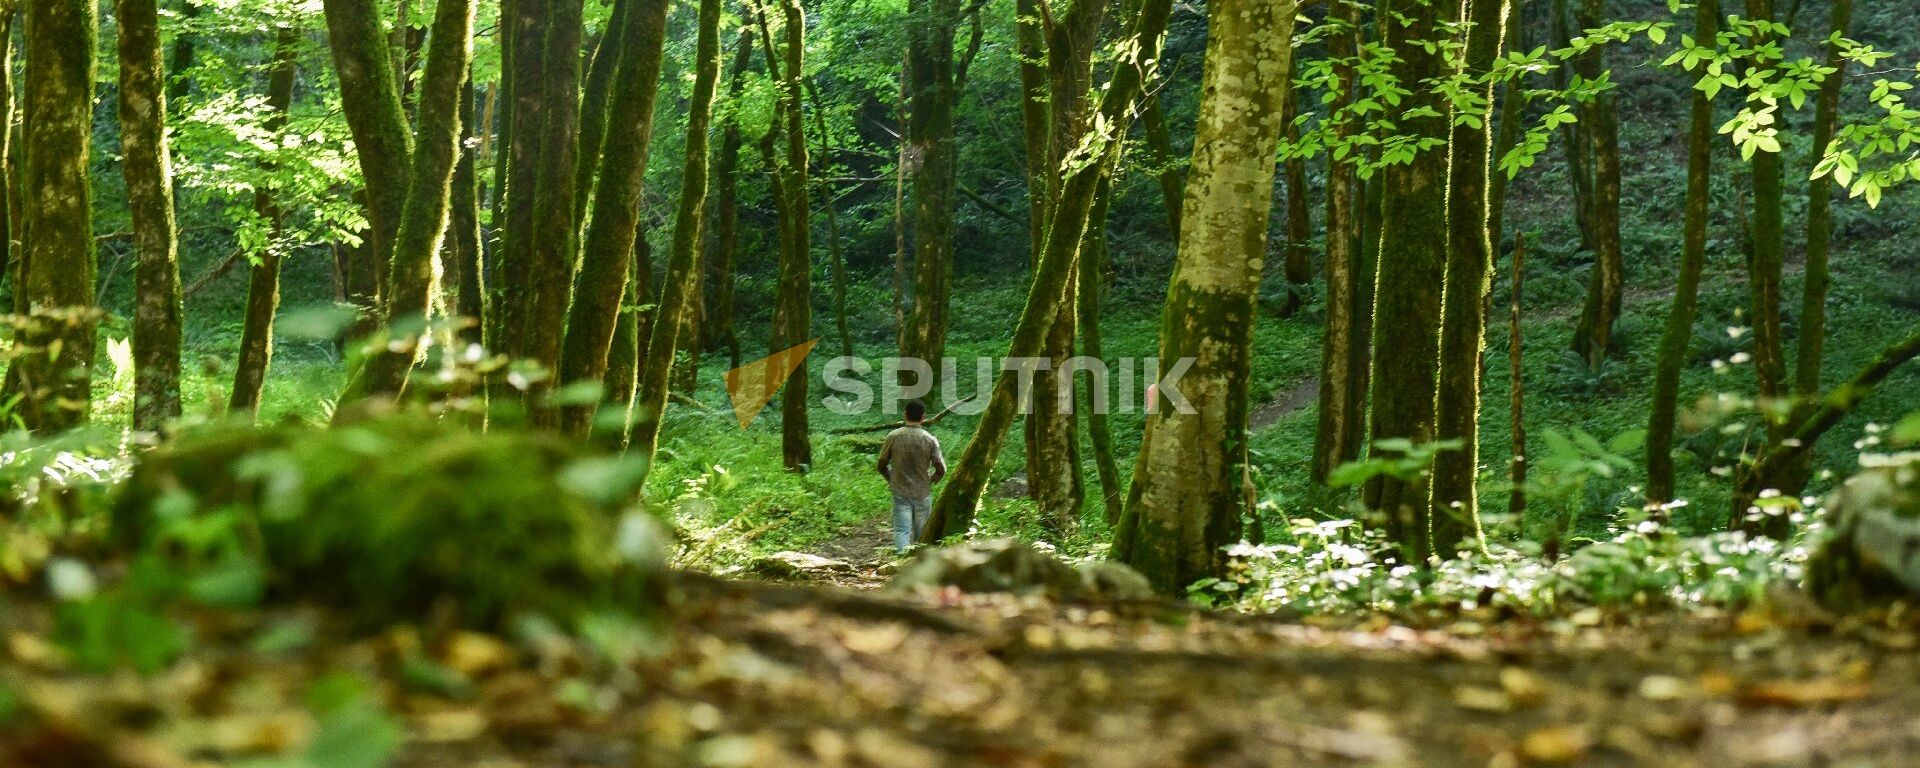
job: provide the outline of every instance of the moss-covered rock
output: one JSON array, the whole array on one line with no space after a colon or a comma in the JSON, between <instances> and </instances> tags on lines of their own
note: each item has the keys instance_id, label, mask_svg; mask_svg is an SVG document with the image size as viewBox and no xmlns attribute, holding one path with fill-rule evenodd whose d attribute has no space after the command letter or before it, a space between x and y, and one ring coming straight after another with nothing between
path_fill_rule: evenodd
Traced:
<instances>
[{"instance_id":1,"label":"moss-covered rock","mask_svg":"<svg viewBox=\"0 0 1920 768\"><path fill-rule=\"evenodd\" d=\"M634 476L618 459L581 456L573 444L552 435L506 431L480 433L421 416L399 416L330 429L307 426L218 427L187 435L141 457L114 511L116 535L134 544L147 541L171 522L224 508L240 509L259 532L255 546L265 558L275 594L338 606L369 622L416 618L431 607L446 603L468 620L489 624L525 610L563 617L608 606L650 611L661 603L664 534L644 515L624 514L625 484Z\"/></svg>"},{"instance_id":2,"label":"moss-covered rock","mask_svg":"<svg viewBox=\"0 0 1920 768\"><path fill-rule=\"evenodd\" d=\"M1863 458L1865 468L1842 485L1828 501L1832 532L1808 562L1808 587L1813 594L1831 607L1846 609L1902 597L1920 598L1920 451L1894 455Z\"/></svg>"}]
</instances>

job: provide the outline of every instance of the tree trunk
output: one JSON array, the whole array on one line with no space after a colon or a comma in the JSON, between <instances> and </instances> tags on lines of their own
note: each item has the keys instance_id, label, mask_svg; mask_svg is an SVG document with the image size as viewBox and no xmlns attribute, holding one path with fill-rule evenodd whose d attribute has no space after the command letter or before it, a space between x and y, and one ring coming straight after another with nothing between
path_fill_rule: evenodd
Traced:
<instances>
[{"instance_id":1,"label":"tree trunk","mask_svg":"<svg viewBox=\"0 0 1920 768\"><path fill-rule=\"evenodd\" d=\"M268 222L271 235L266 248L256 254L249 272L249 284L240 346L229 404L229 412L243 415L250 420L257 416L265 380L272 356L273 326L280 299L280 269L285 244L281 242L285 213L266 185L256 188L253 202L256 215ZM285 128L295 86L299 32L291 27L283 27L277 36L270 68L267 103L270 114L262 127L278 136Z\"/></svg>"},{"instance_id":2,"label":"tree trunk","mask_svg":"<svg viewBox=\"0 0 1920 768\"><path fill-rule=\"evenodd\" d=\"M1753 357L1760 399L1773 402L1787 396L1782 323L1781 319L1784 236L1782 216L1783 180L1783 159L1780 153L1759 150L1751 157L1753 219L1752 223L1753 243L1750 264L1751 320L1753 327ZM1773 17L1772 0L1746 0L1747 17L1754 21L1770 21ZM1770 439L1784 433L1785 426L1769 418L1768 429ZM1776 42L1770 34L1763 32L1750 44L1758 46Z\"/></svg>"},{"instance_id":3,"label":"tree trunk","mask_svg":"<svg viewBox=\"0 0 1920 768\"><path fill-rule=\"evenodd\" d=\"M821 184L821 202L826 216L836 328L841 344L842 356L851 358L854 353L847 312L847 274L840 236L834 193L830 187ZM835 152L825 119L826 107L810 82L807 87L815 106L814 121L826 162L831 164ZM937 358L932 358L936 371L939 367Z\"/></svg>"},{"instance_id":4,"label":"tree trunk","mask_svg":"<svg viewBox=\"0 0 1920 768\"><path fill-rule=\"evenodd\" d=\"M91 377L99 312L95 304L95 255L91 229L91 194L88 168L92 121L92 84L97 18L93 0L35 0L26 4L24 47L29 74L25 88L25 137L21 181L25 248L15 294L30 313L15 338L15 357L10 375L22 399L16 410L28 430L53 431L84 424L89 416Z\"/></svg>"},{"instance_id":5,"label":"tree trunk","mask_svg":"<svg viewBox=\"0 0 1920 768\"><path fill-rule=\"evenodd\" d=\"M1831 231L1830 205L1833 186L1831 179L1822 178L1809 180L1806 216L1805 264L1793 388L1797 410L1803 413L1815 407L1811 402L1821 390L1822 364L1826 319L1826 304L1830 281L1829 258ZM1816 99L1816 114L1811 140L1816 162L1835 135L1840 95L1848 62L1839 43L1829 42L1826 65L1834 70L1822 83ZM1829 41L1847 34L1853 7L1853 0L1834 0L1831 12ZM1810 469L1803 462L1790 468L1777 480L1783 492L1798 494L1806 484Z\"/></svg>"},{"instance_id":6,"label":"tree trunk","mask_svg":"<svg viewBox=\"0 0 1920 768\"><path fill-rule=\"evenodd\" d=\"M956 31L961 17L959 0L911 0L908 10L906 159L912 186L913 273L911 309L903 329L901 356L928 361L937 383L944 351L952 272L954 199L956 178L954 52Z\"/></svg>"},{"instance_id":7,"label":"tree trunk","mask_svg":"<svg viewBox=\"0 0 1920 768\"><path fill-rule=\"evenodd\" d=\"M1449 233L1436 415L1440 440L1460 440L1460 448L1436 455L1433 484L1432 525L1436 555L1452 556L1464 540L1471 539L1476 547L1484 547L1477 493L1479 424L1482 384L1482 362L1495 249L1489 226L1493 88L1490 79L1481 94L1483 102L1474 125L1455 120L1449 142L1451 158L1447 184ZM1486 76L1502 50L1502 36L1509 0L1471 0L1465 52L1466 75L1471 79Z\"/></svg>"},{"instance_id":8,"label":"tree trunk","mask_svg":"<svg viewBox=\"0 0 1920 768\"><path fill-rule=\"evenodd\" d=\"M1579 121L1565 126L1562 141L1571 191L1574 202L1574 213L1582 249L1597 253L1597 239L1594 233L1593 173L1590 141L1586 137L1587 127ZM1571 1L1583 2L1587 0L1552 0L1549 20L1552 46L1557 49L1567 47L1576 25L1569 15L1567 5ZM1589 56L1584 56L1554 69L1555 87L1564 92L1570 87L1572 74L1599 74L1586 68L1591 64L1596 71L1601 52L1597 49ZM1574 105L1581 122L1586 120L1587 105Z\"/></svg>"},{"instance_id":9,"label":"tree trunk","mask_svg":"<svg viewBox=\"0 0 1920 768\"><path fill-rule=\"evenodd\" d=\"M1148 418L1127 509L1115 541L1114 557L1142 571L1160 592L1171 593L1199 578L1222 574L1226 563L1225 546L1241 539L1243 515L1252 515L1253 486L1247 467L1247 389L1251 365L1251 345L1272 194L1275 155L1291 90L1291 41L1295 7L1291 0L1215 0L1209 7L1209 31L1199 120L1177 259L1168 296L1160 353L1162 370L1171 370L1179 359L1194 360L1177 388L1193 406L1185 413L1161 391L1159 407Z\"/></svg>"},{"instance_id":10,"label":"tree trunk","mask_svg":"<svg viewBox=\"0 0 1920 768\"><path fill-rule=\"evenodd\" d=\"M1069 166L1061 179L1059 201L1050 215L1044 250L1009 347L1008 358L1030 358L1041 354L1057 309L1068 295L1069 279L1088 224L1092 199L1100 181L1114 162L1112 143L1138 99L1159 58L1171 5L1170 0L1146 0L1141 7L1100 101L1099 116L1117 131L1092 143L1090 162ZM932 510L920 539L929 544L950 535L964 534L971 525L974 511L1023 394L1019 389L1023 380L1031 381L1031 369L1001 371L976 428Z\"/></svg>"},{"instance_id":11,"label":"tree trunk","mask_svg":"<svg viewBox=\"0 0 1920 768\"><path fill-rule=\"evenodd\" d=\"M653 302L650 241L645 237L636 237L626 293L619 319L615 326L609 352L607 369L603 379L604 394L602 403L625 414L617 443L625 441L630 431L632 406L638 383L638 370L651 327L648 321L653 315L652 310L642 314L637 308Z\"/></svg>"},{"instance_id":12,"label":"tree trunk","mask_svg":"<svg viewBox=\"0 0 1920 768\"><path fill-rule=\"evenodd\" d=\"M1286 202L1282 273L1289 288L1284 310L1289 315L1300 308L1311 283L1310 247L1311 225L1308 203L1308 187L1304 155L1292 154L1283 160L1287 194ZM1285 109L1284 135L1289 144L1298 140L1298 130L1292 121L1299 111L1297 94L1288 99Z\"/></svg>"},{"instance_id":13,"label":"tree trunk","mask_svg":"<svg viewBox=\"0 0 1920 768\"><path fill-rule=\"evenodd\" d=\"M454 169L460 149L461 119L460 101L471 57L474 0L438 0L419 103L419 122L403 215L390 258L385 324L389 338L368 360L359 394L401 395L420 339L424 336L433 289L433 258L440 252L447 227Z\"/></svg>"},{"instance_id":14,"label":"tree trunk","mask_svg":"<svg viewBox=\"0 0 1920 768\"><path fill-rule=\"evenodd\" d=\"M1108 262L1106 223L1111 197L1111 179L1107 178L1098 185L1078 271L1077 310L1080 333L1080 354L1087 358L1104 361L1100 323L1101 299L1107 278ZM1110 528L1116 525L1125 509L1122 482L1113 451L1111 433L1108 421L1106 381L1089 376L1085 381L1076 410L1084 416L1099 483L1105 522Z\"/></svg>"},{"instance_id":15,"label":"tree trunk","mask_svg":"<svg viewBox=\"0 0 1920 768\"><path fill-rule=\"evenodd\" d=\"M1522 320L1523 304L1525 236L1518 233L1515 238L1511 264L1512 278L1512 291L1509 320L1509 414L1511 429L1510 491L1507 513L1511 519L1523 520L1527 502L1527 479L1529 463L1524 415L1523 336Z\"/></svg>"},{"instance_id":16,"label":"tree trunk","mask_svg":"<svg viewBox=\"0 0 1920 768\"><path fill-rule=\"evenodd\" d=\"M583 0L548 0L549 23L541 60L544 120L539 139L542 144L539 169L535 177L535 194L528 267L529 299L523 332L523 356L558 376L533 382L529 392L532 420L535 425L557 426L561 416L543 400L558 381L599 380L600 368L585 376L568 377L562 367L562 353L569 317L569 296L574 283L579 236L573 222L578 123ZM605 312L605 302L598 305Z\"/></svg>"},{"instance_id":17,"label":"tree trunk","mask_svg":"<svg viewBox=\"0 0 1920 768\"><path fill-rule=\"evenodd\" d=\"M811 275L808 191L808 155L805 135L802 92L805 16L798 0L782 0L784 45L776 46L764 14L760 20L769 73L780 86L775 111L785 149L771 167L782 225L778 268L779 282L772 349L777 351L807 343L811 334ZM784 466L791 471L803 471L812 463L807 404L809 379L807 365L798 365L782 386L782 450Z\"/></svg>"},{"instance_id":18,"label":"tree trunk","mask_svg":"<svg viewBox=\"0 0 1920 768\"><path fill-rule=\"evenodd\" d=\"M381 17L375 0L324 0L331 52L340 86L342 108L354 142L365 190L370 246L357 251L363 262L349 267L349 301L362 315L350 334L357 339L375 330L382 315L388 263L405 205L412 148L408 125L382 28Z\"/></svg>"},{"instance_id":19,"label":"tree trunk","mask_svg":"<svg viewBox=\"0 0 1920 768\"><path fill-rule=\"evenodd\" d=\"M1061 405L1071 400L1060 395L1073 392L1074 383L1058 373L1074 353L1078 256L1086 251L1087 243L1081 243L1068 267L1066 290L1050 328L1045 353L1050 365L1035 372L1025 427L1026 467L1029 495L1038 508L1042 525L1054 536L1064 539L1077 525L1084 502L1084 484L1080 469L1080 450L1073 412ZM1049 89L1049 179L1059 178L1091 126L1092 59L1099 42L1099 33L1105 14L1104 2L1079 2L1055 17L1046 29L1046 60ZM1050 189L1049 207L1059 206L1059 186ZM1081 228L1086 232L1096 225L1090 222Z\"/></svg>"},{"instance_id":20,"label":"tree trunk","mask_svg":"<svg viewBox=\"0 0 1920 768\"><path fill-rule=\"evenodd\" d=\"M171 173L165 125L167 110L156 0L116 0L115 15L119 31L117 42L120 65L119 112L124 173L136 255L136 295L132 340L134 354L135 398L132 423L138 430L155 430L180 415L181 295ZM10 10L0 27L11 27Z\"/></svg>"},{"instance_id":21,"label":"tree trunk","mask_svg":"<svg viewBox=\"0 0 1920 768\"><path fill-rule=\"evenodd\" d=\"M15 140L20 125L16 122L13 32L21 12L17 4L10 4L0 9L0 278L10 283L13 303L17 304L23 296L21 275L18 268L24 261L23 250L16 245L16 235L23 230L15 225L21 212L18 201L20 163L16 160L19 149ZM10 393L13 385L13 376L7 376L0 380L0 389ZM18 308L10 306L12 310L18 313Z\"/></svg>"},{"instance_id":22,"label":"tree trunk","mask_svg":"<svg viewBox=\"0 0 1920 768\"><path fill-rule=\"evenodd\" d=\"M1334 467L1358 459L1363 434L1366 409L1365 360L1369 331L1360 318L1370 312L1362 296L1373 275L1363 269L1359 222L1360 185L1354 165L1362 157L1333 158L1329 152L1327 172L1327 198L1325 251L1326 307L1319 385L1319 406L1311 474L1315 483L1324 483ZM1326 42L1328 55L1334 63L1337 82L1330 111L1341 115L1352 103L1358 79L1353 59L1357 55L1360 18L1356 4L1336 3L1328 9L1335 24ZM1334 121L1334 142L1344 144L1356 133L1352 116Z\"/></svg>"},{"instance_id":23,"label":"tree trunk","mask_svg":"<svg viewBox=\"0 0 1920 768\"><path fill-rule=\"evenodd\" d=\"M576 161L573 225L577 231L585 224L590 200L597 181L597 169L603 153L605 136L609 127L608 115L610 95L622 61L623 46L628 40L627 18L632 12L632 6L645 0L614 0L608 21L592 56L584 82L581 101L578 149Z\"/></svg>"},{"instance_id":24,"label":"tree trunk","mask_svg":"<svg viewBox=\"0 0 1920 768\"><path fill-rule=\"evenodd\" d=\"M593 196L574 299L566 329L566 347L558 369L561 382L601 381L606 374L608 358L632 266L636 241L641 238L640 203L649 153L654 105L659 83L668 3L663 0L630 0L615 87L609 106L609 121L600 168L601 179ZM572 407L564 410L566 431L581 435L592 425L592 407Z\"/></svg>"},{"instance_id":25,"label":"tree trunk","mask_svg":"<svg viewBox=\"0 0 1920 768\"><path fill-rule=\"evenodd\" d=\"M709 125L720 65L719 25L721 0L700 0L695 79L687 119L682 191L678 200L672 248L660 302L640 378L634 410L633 449L650 467L669 393L669 374L674 362L675 346L684 329L682 318L697 288L703 217L707 190Z\"/></svg>"},{"instance_id":26,"label":"tree trunk","mask_svg":"<svg viewBox=\"0 0 1920 768\"><path fill-rule=\"evenodd\" d=\"M716 166L716 194L717 198L715 250L711 259L713 294L707 306L708 346L724 344L728 350L730 367L737 368L741 363L740 346L734 326L735 293L735 273L738 256L737 212L738 206L738 163L743 141L736 116L728 115L725 120ZM730 70L728 100L737 100L742 92L753 49L752 31L743 29L735 50L735 55Z\"/></svg>"},{"instance_id":27,"label":"tree trunk","mask_svg":"<svg viewBox=\"0 0 1920 768\"><path fill-rule=\"evenodd\" d=\"M1679 383L1693 329L1700 281L1706 258L1707 228L1711 210L1711 164L1715 137L1712 102L1698 89L1692 91L1687 151L1687 184L1682 243L1675 294L1664 328L1656 367L1646 444L1647 476L1646 497L1650 503L1661 504L1672 500L1675 486L1672 454ZM1718 0L1699 0L1695 9L1695 39L1712 41L1718 33Z\"/></svg>"},{"instance_id":28,"label":"tree trunk","mask_svg":"<svg viewBox=\"0 0 1920 768\"><path fill-rule=\"evenodd\" d=\"M483 239L480 225L477 156L481 153L475 142L475 132L484 132L483 116L476 111L474 84L469 70L468 80L462 90L462 120L459 159L454 169L447 247L442 251L445 256L445 278L451 285L450 312L463 320L457 338L466 343L485 344L484 333L486 312Z\"/></svg>"},{"instance_id":29,"label":"tree trunk","mask_svg":"<svg viewBox=\"0 0 1920 768\"><path fill-rule=\"evenodd\" d=\"M187 0L179 3L179 8L175 13L184 29L174 34L169 70L175 74L167 89L167 98L170 104L177 107L191 91L193 81L186 74L194 66L196 55L195 43L197 35L190 31L193 23L201 14L201 4Z\"/></svg>"},{"instance_id":30,"label":"tree trunk","mask_svg":"<svg viewBox=\"0 0 1920 768\"><path fill-rule=\"evenodd\" d=\"M543 65L545 41L552 19L547 7L550 0L502 0L502 78L508 113L502 121L501 158L498 164L502 193L494 223L501 233L496 282L493 338L498 352L518 359L527 351L527 322L533 291L534 212L545 144L542 140L548 103Z\"/></svg>"},{"instance_id":31,"label":"tree trunk","mask_svg":"<svg viewBox=\"0 0 1920 768\"><path fill-rule=\"evenodd\" d=\"M1573 349L1587 359L1588 365L1597 367L1610 353L1614 325L1620 315L1625 277L1619 226L1620 164L1613 90L1605 90L1580 106L1581 135L1586 143L1591 164L1590 209L1589 217L1594 261L1588 292L1573 340ZM1591 80L1602 76L1604 47L1598 45L1574 61L1583 78ZM1577 17L1582 27L1595 28L1604 24L1603 0L1582 0Z\"/></svg>"},{"instance_id":32,"label":"tree trunk","mask_svg":"<svg viewBox=\"0 0 1920 768\"><path fill-rule=\"evenodd\" d=\"M1377 174L1382 188L1382 222L1373 347L1394 352L1377 357L1372 378L1372 456L1401 456L1393 440L1425 445L1436 440L1436 402L1449 233L1446 215L1448 158L1446 152L1429 148L1403 164L1390 165ZM1366 486L1367 505L1388 515L1386 530L1408 564L1424 565L1435 552L1429 509L1429 482L1423 477L1377 476ZM1387 0L1381 11L1405 14L1408 23L1387 25L1386 44L1401 58L1395 73L1403 83L1418 83L1444 76L1444 59L1417 44L1432 39L1453 21L1454 7L1411 0ZM1448 105L1437 94L1417 92L1403 102L1403 110L1427 108L1436 114L1400 120L1402 134L1443 139L1448 135Z\"/></svg>"},{"instance_id":33,"label":"tree trunk","mask_svg":"<svg viewBox=\"0 0 1920 768\"><path fill-rule=\"evenodd\" d=\"M1148 152L1148 161L1154 169L1154 175L1160 189L1169 233L1177 243L1185 183L1185 169L1173 150L1164 112L1159 103L1159 93L1155 91L1146 97L1141 114ZM1341 98L1351 98L1349 93Z\"/></svg>"}]
</instances>

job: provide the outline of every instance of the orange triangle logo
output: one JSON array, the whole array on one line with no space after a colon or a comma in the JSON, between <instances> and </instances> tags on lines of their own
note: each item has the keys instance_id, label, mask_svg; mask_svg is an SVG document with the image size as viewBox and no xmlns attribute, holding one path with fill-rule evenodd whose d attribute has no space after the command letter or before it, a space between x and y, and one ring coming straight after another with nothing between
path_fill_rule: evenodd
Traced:
<instances>
[{"instance_id":1,"label":"orange triangle logo","mask_svg":"<svg viewBox=\"0 0 1920 768\"><path fill-rule=\"evenodd\" d=\"M802 364L819 339L815 338L803 344L776 352L768 356L727 371L724 378L734 414L741 428L745 429L767 405L780 388Z\"/></svg>"}]
</instances>

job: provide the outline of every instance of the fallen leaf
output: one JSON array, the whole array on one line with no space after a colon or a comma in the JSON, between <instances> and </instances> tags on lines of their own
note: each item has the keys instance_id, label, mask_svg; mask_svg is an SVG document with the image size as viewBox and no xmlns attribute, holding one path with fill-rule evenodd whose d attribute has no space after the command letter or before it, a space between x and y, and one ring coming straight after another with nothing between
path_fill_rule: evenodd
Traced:
<instances>
[{"instance_id":1,"label":"fallen leaf","mask_svg":"<svg viewBox=\"0 0 1920 768\"><path fill-rule=\"evenodd\" d=\"M1753 706L1769 706L1800 707L1839 703L1864 699L1871 694L1871 685L1863 681L1828 678L1817 678L1803 681L1779 681L1750 684L1741 691L1739 699L1741 703Z\"/></svg>"},{"instance_id":2,"label":"fallen leaf","mask_svg":"<svg viewBox=\"0 0 1920 768\"><path fill-rule=\"evenodd\" d=\"M1591 745L1591 739L1584 728L1565 725L1552 725L1530 732L1521 741L1518 749L1520 757L1527 762L1538 764L1567 764L1579 759Z\"/></svg>"}]
</instances>

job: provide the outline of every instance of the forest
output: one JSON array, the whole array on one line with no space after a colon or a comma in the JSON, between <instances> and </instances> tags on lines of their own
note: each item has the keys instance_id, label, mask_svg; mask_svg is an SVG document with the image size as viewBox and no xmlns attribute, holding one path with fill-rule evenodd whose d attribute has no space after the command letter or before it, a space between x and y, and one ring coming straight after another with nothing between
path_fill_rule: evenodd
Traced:
<instances>
[{"instance_id":1,"label":"forest","mask_svg":"<svg viewBox=\"0 0 1920 768\"><path fill-rule=\"evenodd\" d=\"M98 0L0 1L0 768L346 768L471 766L1905 766L1920 761L1920 158L1920 47L1910 2L1834 0Z\"/></svg>"}]
</instances>

